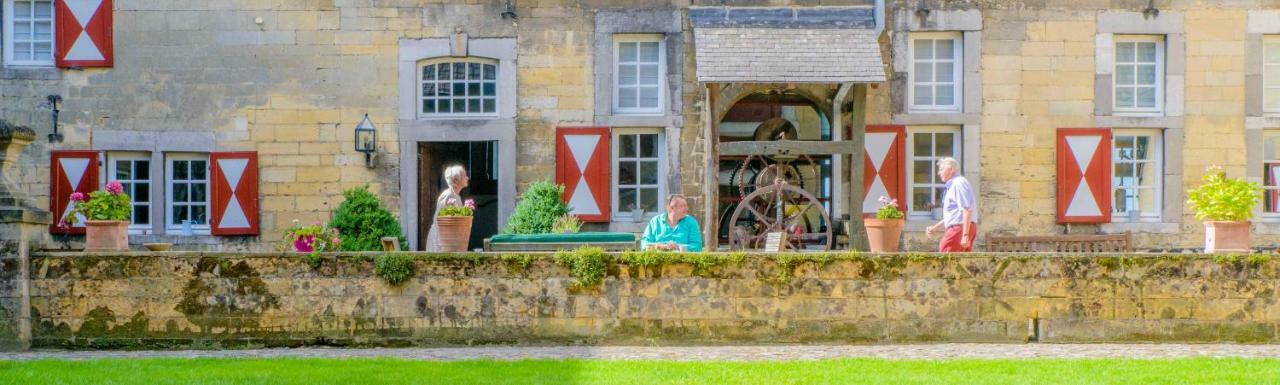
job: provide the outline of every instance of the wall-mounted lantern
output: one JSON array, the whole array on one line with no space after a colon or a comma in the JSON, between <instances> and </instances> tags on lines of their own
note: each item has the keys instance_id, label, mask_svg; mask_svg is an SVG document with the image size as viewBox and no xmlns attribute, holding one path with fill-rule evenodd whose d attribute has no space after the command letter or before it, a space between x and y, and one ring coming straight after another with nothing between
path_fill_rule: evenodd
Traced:
<instances>
[{"instance_id":1,"label":"wall-mounted lantern","mask_svg":"<svg viewBox=\"0 0 1280 385\"><path fill-rule=\"evenodd\" d=\"M1159 16L1160 11L1154 4L1154 0L1148 0L1147 7L1143 11L1144 18L1147 19L1155 18Z\"/></svg>"},{"instance_id":2,"label":"wall-mounted lantern","mask_svg":"<svg viewBox=\"0 0 1280 385\"><path fill-rule=\"evenodd\" d=\"M355 150L365 154L366 158L366 167L372 168L374 165L373 158L376 151L376 129L366 113L361 122L355 126L354 135L354 142Z\"/></svg>"}]
</instances>

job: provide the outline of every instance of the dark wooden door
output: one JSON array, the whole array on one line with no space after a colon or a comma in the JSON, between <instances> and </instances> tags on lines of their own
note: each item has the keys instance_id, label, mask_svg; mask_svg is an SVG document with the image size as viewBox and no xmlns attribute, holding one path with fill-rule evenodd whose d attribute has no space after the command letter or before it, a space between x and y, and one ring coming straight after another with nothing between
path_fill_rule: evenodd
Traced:
<instances>
[{"instance_id":1,"label":"dark wooden door","mask_svg":"<svg viewBox=\"0 0 1280 385\"><path fill-rule=\"evenodd\" d=\"M477 206L468 249L483 248L483 240L498 232L498 208L497 142L431 142L419 144L419 181L418 186L419 208L419 249L425 249L425 242L428 231L433 223L437 196L448 187L443 180L444 169L452 165L463 165L471 179L468 188L461 191L462 199L473 199Z\"/></svg>"}]
</instances>

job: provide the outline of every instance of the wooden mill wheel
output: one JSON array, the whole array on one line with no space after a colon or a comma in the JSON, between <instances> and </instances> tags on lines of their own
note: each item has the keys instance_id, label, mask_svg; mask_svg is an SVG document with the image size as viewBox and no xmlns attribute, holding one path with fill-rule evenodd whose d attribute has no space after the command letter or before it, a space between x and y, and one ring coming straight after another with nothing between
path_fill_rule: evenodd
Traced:
<instances>
[{"instance_id":1,"label":"wooden mill wheel","mask_svg":"<svg viewBox=\"0 0 1280 385\"><path fill-rule=\"evenodd\" d=\"M734 249L758 249L763 248L767 234L773 232L786 232L790 249L804 249L808 246L817 246L824 250L831 250L833 243L831 221L826 209L816 197L804 189L789 184L777 179L773 185L760 188L749 194L739 203L727 225L732 226L729 231L730 247ZM738 226L739 220L750 220L755 223L750 226Z\"/></svg>"}]
</instances>

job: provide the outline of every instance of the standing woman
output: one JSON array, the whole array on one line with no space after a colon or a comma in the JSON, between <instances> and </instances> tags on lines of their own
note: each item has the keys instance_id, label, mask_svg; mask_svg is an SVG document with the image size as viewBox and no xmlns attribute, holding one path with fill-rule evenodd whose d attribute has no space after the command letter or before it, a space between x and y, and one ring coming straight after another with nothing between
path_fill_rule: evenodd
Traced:
<instances>
[{"instance_id":1,"label":"standing woman","mask_svg":"<svg viewBox=\"0 0 1280 385\"><path fill-rule=\"evenodd\" d=\"M453 165L445 169L443 179L449 188L442 191L437 199L435 211L433 214L433 223L428 231L426 240L425 251L441 251L439 234L437 224L434 220L439 214L444 207L453 206L463 206L463 200L459 194L462 189L467 187L469 183L469 177L464 168L460 165Z\"/></svg>"}]
</instances>

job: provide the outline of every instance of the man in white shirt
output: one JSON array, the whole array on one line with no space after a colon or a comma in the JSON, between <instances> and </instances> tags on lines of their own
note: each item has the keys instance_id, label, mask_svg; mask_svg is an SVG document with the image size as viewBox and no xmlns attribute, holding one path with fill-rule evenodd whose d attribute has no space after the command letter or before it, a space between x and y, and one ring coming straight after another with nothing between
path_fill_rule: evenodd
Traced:
<instances>
[{"instance_id":1,"label":"man in white shirt","mask_svg":"<svg viewBox=\"0 0 1280 385\"><path fill-rule=\"evenodd\" d=\"M939 244L939 252L968 252L972 251L976 230L977 215L976 210L976 198L971 185L967 179L959 174L960 164L953 158L948 157L937 160L938 172L940 179L946 182L946 189L942 199L943 219L938 223L927 228L926 233L929 237L943 228L945 232Z\"/></svg>"}]
</instances>

